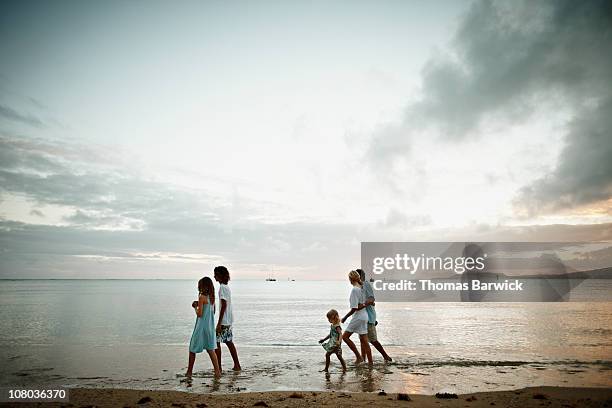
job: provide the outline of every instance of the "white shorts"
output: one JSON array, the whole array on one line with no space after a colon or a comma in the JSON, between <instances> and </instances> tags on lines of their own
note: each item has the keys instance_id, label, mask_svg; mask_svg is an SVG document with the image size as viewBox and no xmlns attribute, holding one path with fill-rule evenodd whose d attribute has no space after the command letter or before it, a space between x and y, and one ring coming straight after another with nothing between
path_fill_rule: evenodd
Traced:
<instances>
[{"instance_id":1,"label":"white shorts","mask_svg":"<svg viewBox=\"0 0 612 408\"><path fill-rule=\"evenodd\" d=\"M349 323L345 330L346 331L359 334L360 335L369 333L368 332L368 320L366 319L357 319L353 318Z\"/></svg>"}]
</instances>

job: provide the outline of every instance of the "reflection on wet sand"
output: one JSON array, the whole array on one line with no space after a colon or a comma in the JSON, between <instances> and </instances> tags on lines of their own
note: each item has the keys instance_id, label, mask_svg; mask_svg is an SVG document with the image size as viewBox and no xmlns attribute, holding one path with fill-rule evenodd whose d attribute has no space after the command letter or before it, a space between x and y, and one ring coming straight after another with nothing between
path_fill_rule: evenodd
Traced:
<instances>
[{"instance_id":1,"label":"reflection on wet sand","mask_svg":"<svg viewBox=\"0 0 612 408\"><path fill-rule=\"evenodd\" d=\"M354 392L358 391L367 392L377 391L383 388L384 380L384 372L375 369L364 364L362 364L346 372L340 372L336 374L325 373L325 390L344 391L350 391Z\"/></svg>"},{"instance_id":2,"label":"reflection on wet sand","mask_svg":"<svg viewBox=\"0 0 612 408\"><path fill-rule=\"evenodd\" d=\"M400 372L401 382L402 382L403 392L411 394L422 393L426 388L425 384L420 377L421 375L420 373Z\"/></svg>"},{"instance_id":3,"label":"reflection on wet sand","mask_svg":"<svg viewBox=\"0 0 612 408\"><path fill-rule=\"evenodd\" d=\"M329 372L325 372L325 390L342 390L345 388L346 372L341 372L338 374L330 374Z\"/></svg>"},{"instance_id":4,"label":"reflection on wet sand","mask_svg":"<svg viewBox=\"0 0 612 408\"><path fill-rule=\"evenodd\" d=\"M194 372L191 377L185 377L187 376L177 374L177 378L179 379L179 385L177 389L182 389L184 386L184 390L190 390L193 388L194 384L199 385L199 384L203 385L207 388L209 392L215 392L220 390L222 382L221 382L220 378L216 377L208 372ZM201 379L206 379L206 381L201 381Z\"/></svg>"}]
</instances>

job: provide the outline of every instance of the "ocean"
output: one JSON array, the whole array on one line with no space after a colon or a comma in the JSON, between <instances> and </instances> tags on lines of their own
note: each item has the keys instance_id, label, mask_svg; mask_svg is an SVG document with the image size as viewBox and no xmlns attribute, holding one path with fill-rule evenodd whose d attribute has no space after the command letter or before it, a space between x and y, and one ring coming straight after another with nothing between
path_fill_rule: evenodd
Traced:
<instances>
[{"instance_id":1,"label":"ocean","mask_svg":"<svg viewBox=\"0 0 612 408\"><path fill-rule=\"evenodd\" d=\"M354 366L352 352L344 345L344 353L349 369L343 374L333 355L329 374L319 372L324 366L324 351L317 341L330 331L325 314L332 307L342 314L348 312L349 283L338 281L231 281L235 317L234 337L243 369L240 373L231 372L231 356L223 345L224 374L220 380L214 380L208 355L198 354L191 385L181 381L187 365L188 345L196 317L190 304L197 297L196 280L2 280L0 286L0 324L1 386L29 386L106 387L184 390L196 392L234 392L238 391L301 390L385 391L418 393L453 392L459 393L509 389L539 385L612 387L612 302L520 303L377 303L379 340L395 361L387 365L373 348L374 367ZM578 289L601 293L601 299L610 299L612 284L611 280L590 280Z\"/></svg>"}]
</instances>

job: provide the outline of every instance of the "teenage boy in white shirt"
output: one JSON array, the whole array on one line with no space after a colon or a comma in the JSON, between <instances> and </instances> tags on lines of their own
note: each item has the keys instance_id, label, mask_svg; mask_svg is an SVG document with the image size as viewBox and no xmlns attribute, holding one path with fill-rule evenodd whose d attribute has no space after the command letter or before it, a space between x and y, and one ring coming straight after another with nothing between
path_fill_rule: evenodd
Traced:
<instances>
[{"instance_id":1,"label":"teenage boy in white shirt","mask_svg":"<svg viewBox=\"0 0 612 408\"><path fill-rule=\"evenodd\" d=\"M220 308L217 326L216 325L217 347L215 351L218 359L220 370L221 368L221 343L226 343L234 362L233 371L240 371L241 369L236 348L233 342L233 335L232 331L233 319L233 315L231 295L231 291L228 285L230 278L229 270L224 266L218 266L214 268L214 278L220 284L219 291Z\"/></svg>"}]
</instances>

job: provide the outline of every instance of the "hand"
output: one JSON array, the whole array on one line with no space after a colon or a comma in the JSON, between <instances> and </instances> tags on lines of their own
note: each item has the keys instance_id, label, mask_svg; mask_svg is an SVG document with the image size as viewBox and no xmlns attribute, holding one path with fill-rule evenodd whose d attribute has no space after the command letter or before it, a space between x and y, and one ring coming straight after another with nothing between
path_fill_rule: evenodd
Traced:
<instances>
[{"instance_id":1,"label":"hand","mask_svg":"<svg viewBox=\"0 0 612 408\"><path fill-rule=\"evenodd\" d=\"M198 301L193 301L192 304L192 308L197 308L198 304Z\"/></svg>"},{"instance_id":2,"label":"hand","mask_svg":"<svg viewBox=\"0 0 612 408\"><path fill-rule=\"evenodd\" d=\"M341 323L345 323L346 319L346 317L344 317L341 319Z\"/></svg>"},{"instance_id":3,"label":"hand","mask_svg":"<svg viewBox=\"0 0 612 408\"><path fill-rule=\"evenodd\" d=\"M326 339L321 339L320 338L319 343L323 343L325 340Z\"/></svg>"}]
</instances>

